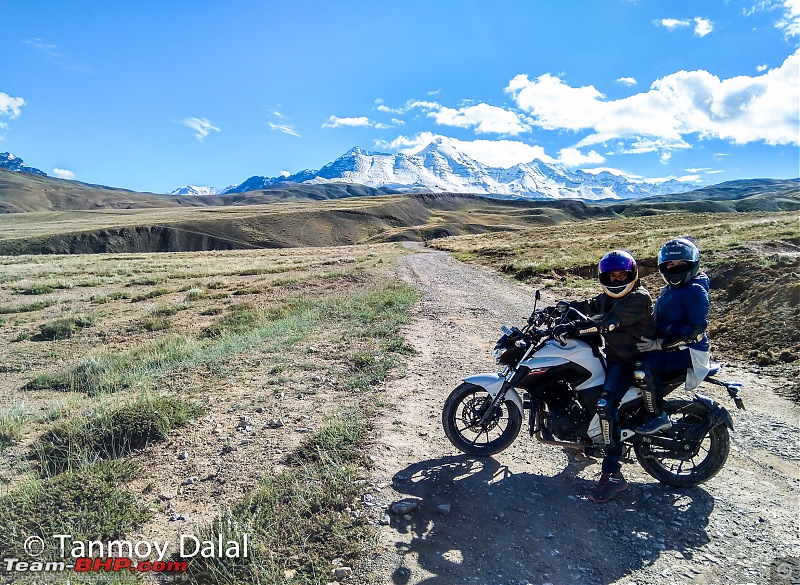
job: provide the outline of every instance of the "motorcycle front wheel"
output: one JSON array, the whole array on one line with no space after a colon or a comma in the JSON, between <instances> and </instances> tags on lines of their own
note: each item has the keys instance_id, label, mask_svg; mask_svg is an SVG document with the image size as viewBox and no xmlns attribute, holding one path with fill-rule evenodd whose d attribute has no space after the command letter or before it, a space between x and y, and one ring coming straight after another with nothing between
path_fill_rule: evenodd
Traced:
<instances>
[{"instance_id":1,"label":"motorcycle front wheel","mask_svg":"<svg viewBox=\"0 0 800 585\"><path fill-rule=\"evenodd\" d=\"M487 408L491 405L492 397L483 387L464 382L453 390L444 404L442 415L442 422L446 436L457 449L469 455L483 457L493 455L506 449L517 438L522 422L522 416L515 404L509 400L499 406L489 421L482 425L480 422Z\"/></svg>"},{"instance_id":2,"label":"motorcycle front wheel","mask_svg":"<svg viewBox=\"0 0 800 585\"><path fill-rule=\"evenodd\" d=\"M730 449L730 439L727 427L723 424L719 424L708 431L696 447L694 454L690 459L682 460L659 456L660 448L644 443L638 443L633 446L637 460L647 473L662 483L677 487L692 487L709 480L721 470L727 459ZM684 426L699 424L710 414L703 406L695 402L685 400L665 401L664 409L674 426L678 424ZM663 430L659 435L669 436Z\"/></svg>"}]
</instances>

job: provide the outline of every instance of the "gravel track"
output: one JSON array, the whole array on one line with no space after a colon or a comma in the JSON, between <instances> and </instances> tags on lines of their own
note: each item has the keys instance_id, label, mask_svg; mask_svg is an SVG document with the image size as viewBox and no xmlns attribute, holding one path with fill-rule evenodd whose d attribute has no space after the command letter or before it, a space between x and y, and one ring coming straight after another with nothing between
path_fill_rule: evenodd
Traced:
<instances>
[{"instance_id":1,"label":"gravel track","mask_svg":"<svg viewBox=\"0 0 800 585\"><path fill-rule=\"evenodd\" d=\"M593 504L586 497L600 473L599 460L582 457L529 439L524 427L513 446L492 458L475 459L458 453L445 438L440 421L441 407L450 390L466 375L496 370L490 352L502 324L521 324L533 306L533 289L509 281L483 268L464 265L442 252L428 251L417 244L400 269L401 277L422 289L425 294L405 335L420 353L411 358L405 377L389 381L383 393L386 414L378 422L370 454L374 462L374 490L364 498L379 535L375 552L347 582L366 584L585 585L604 584L778 584L769 575L781 558L800 556L799 522L800 464L797 433L800 407L774 393L776 383L756 368L725 364L724 378L741 380L747 411L737 411L723 389L704 384L701 391L725 405L735 418L731 453L725 468L707 484L685 490L659 484L630 459L622 469L631 486L608 504ZM418 506L405 516L390 512L391 504L412 499ZM555 301L545 295L543 304Z\"/></svg>"}]
</instances>

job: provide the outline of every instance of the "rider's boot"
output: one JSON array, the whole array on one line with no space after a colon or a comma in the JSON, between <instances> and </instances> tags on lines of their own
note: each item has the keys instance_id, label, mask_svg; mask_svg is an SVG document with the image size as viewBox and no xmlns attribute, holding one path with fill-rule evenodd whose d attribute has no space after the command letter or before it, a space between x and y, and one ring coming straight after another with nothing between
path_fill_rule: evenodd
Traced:
<instances>
[{"instance_id":1,"label":"rider's boot","mask_svg":"<svg viewBox=\"0 0 800 585\"><path fill-rule=\"evenodd\" d=\"M654 434L660 431L665 430L671 427L671 423L666 413L661 410L660 395L655 383L653 374L648 365L638 361L635 366L634 378L638 386L641 390L645 409L650 416L643 424L634 429L636 433L646 435Z\"/></svg>"}]
</instances>

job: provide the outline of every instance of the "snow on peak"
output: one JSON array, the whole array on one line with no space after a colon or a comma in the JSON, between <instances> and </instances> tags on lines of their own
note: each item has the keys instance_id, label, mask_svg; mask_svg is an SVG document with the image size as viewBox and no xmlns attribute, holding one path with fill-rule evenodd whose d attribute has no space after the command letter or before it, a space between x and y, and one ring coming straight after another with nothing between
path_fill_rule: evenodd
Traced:
<instances>
[{"instance_id":1,"label":"snow on peak","mask_svg":"<svg viewBox=\"0 0 800 585\"><path fill-rule=\"evenodd\" d=\"M288 176L270 177L254 176L240 184L217 192L223 194L262 189L284 182L315 184L342 182L363 184L368 187L418 191L473 193L523 199L557 199L576 198L588 200L631 198L687 191L694 187L687 183L671 182L659 184L631 181L622 176L605 173L593 174L579 170L571 171L559 164L552 164L539 159L507 168L486 165L471 157L459 148L459 141L439 136L414 154L369 152L357 145L317 171L307 170Z\"/></svg>"}]
</instances>

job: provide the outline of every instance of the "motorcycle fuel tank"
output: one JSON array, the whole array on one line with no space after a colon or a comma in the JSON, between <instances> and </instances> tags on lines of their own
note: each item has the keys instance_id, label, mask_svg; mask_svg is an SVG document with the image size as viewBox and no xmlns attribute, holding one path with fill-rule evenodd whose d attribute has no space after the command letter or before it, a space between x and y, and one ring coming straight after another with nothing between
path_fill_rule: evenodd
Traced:
<instances>
[{"instance_id":1,"label":"motorcycle fuel tank","mask_svg":"<svg viewBox=\"0 0 800 585\"><path fill-rule=\"evenodd\" d=\"M591 376L574 389L581 390L599 385L602 386L605 376L605 371L599 358L595 356L590 345L580 340L568 339L564 346L554 341L549 341L540 349L527 359L519 363L531 369L554 366L571 362L590 372Z\"/></svg>"}]
</instances>

